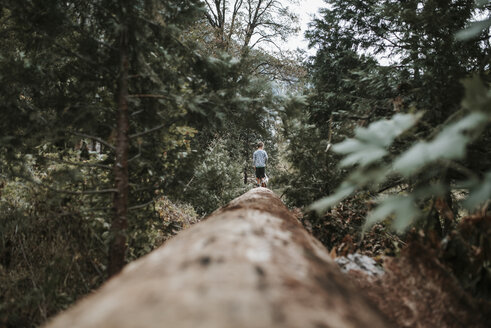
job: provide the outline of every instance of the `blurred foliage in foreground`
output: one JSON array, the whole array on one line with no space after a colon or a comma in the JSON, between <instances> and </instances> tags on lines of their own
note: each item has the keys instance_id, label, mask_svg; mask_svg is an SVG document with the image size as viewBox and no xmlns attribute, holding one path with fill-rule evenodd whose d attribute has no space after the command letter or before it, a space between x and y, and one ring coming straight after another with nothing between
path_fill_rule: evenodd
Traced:
<instances>
[{"instance_id":1,"label":"blurred foliage in foreground","mask_svg":"<svg viewBox=\"0 0 491 328\"><path fill-rule=\"evenodd\" d=\"M356 128L354 137L333 146L333 150L337 153L347 155L340 163L340 167L346 167L357 164L356 170L344 181L334 194L313 204L311 208L322 212L360 189L367 187L375 191L389 179L396 177L407 180L424 179L429 183L399 194L382 199L379 206L367 217L366 226L369 226L394 214L393 227L400 232L405 231L409 225L422 216L422 211L417 205L432 197L443 197L454 190L465 190L468 194L462 201L465 208L471 212L484 205L491 198L491 170L480 173L474 173L458 162L465 159L468 146L482 136L491 122L491 89L486 88L478 77L465 81L467 95L463 101L463 108L457 117L443 125L430 141L419 141L401 153L390 163L384 163L380 160L388 154L387 148L391 146L396 138L402 135L415 125L422 115L418 114L397 114L390 120L383 120L372 123L366 128ZM462 175L461 179L450 182L440 179L446 170L454 169Z\"/></svg>"},{"instance_id":2,"label":"blurred foliage in foreground","mask_svg":"<svg viewBox=\"0 0 491 328\"><path fill-rule=\"evenodd\" d=\"M394 228L403 239L411 226L428 241L428 247L436 247L447 261L463 286L476 295L491 282L491 246L484 237L489 231L491 188L491 121L490 60L491 56L489 18L473 24L474 17L489 17L491 6L487 1L460 1L458 5L451 1L349 1L331 0L306 35L319 51L309 61L310 87L307 91L308 103L304 111L284 118L285 137L289 140L288 156L294 173L285 194L290 203L316 209L322 218L311 212L310 219L319 234L323 234L321 226L332 224L321 220L337 219L340 209L356 211L355 200L369 203L371 208L364 223L364 231L368 236L381 227ZM352 239L364 240L362 235Z\"/></svg>"}]
</instances>

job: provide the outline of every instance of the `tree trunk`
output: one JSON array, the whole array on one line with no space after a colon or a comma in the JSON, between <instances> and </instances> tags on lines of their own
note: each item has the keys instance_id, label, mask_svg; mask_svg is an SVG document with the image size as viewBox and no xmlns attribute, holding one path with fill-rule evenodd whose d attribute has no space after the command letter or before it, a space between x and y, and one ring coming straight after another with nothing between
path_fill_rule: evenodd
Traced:
<instances>
[{"instance_id":1,"label":"tree trunk","mask_svg":"<svg viewBox=\"0 0 491 328\"><path fill-rule=\"evenodd\" d=\"M121 33L120 60L120 73L118 81L118 116L117 121L116 158L114 166L115 191L113 202L113 206L114 214L111 226L111 239L109 253L108 274L111 276L119 272L125 264L126 238L129 176L128 175L129 132L128 97L128 72L129 68L128 55L128 43L127 30L123 28Z\"/></svg>"},{"instance_id":2,"label":"tree trunk","mask_svg":"<svg viewBox=\"0 0 491 328\"><path fill-rule=\"evenodd\" d=\"M150 254L128 265L120 274L109 281L98 291L54 319L46 328L130 327L215 328L266 328L363 327L389 327L388 323L364 298L350 283L330 258L326 249L304 229L298 221L287 209L278 197L265 188L255 188L214 213L204 221L184 231Z\"/></svg>"}]
</instances>

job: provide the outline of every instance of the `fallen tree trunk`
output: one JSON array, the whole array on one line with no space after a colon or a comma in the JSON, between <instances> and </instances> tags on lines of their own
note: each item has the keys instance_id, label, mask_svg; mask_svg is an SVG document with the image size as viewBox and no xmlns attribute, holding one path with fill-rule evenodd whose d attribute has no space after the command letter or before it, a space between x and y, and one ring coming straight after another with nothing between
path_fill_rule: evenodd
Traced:
<instances>
[{"instance_id":1,"label":"fallen tree trunk","mask_svg":"<svg viewBox=\"0 0 491 328\"><path fill-rule=\"evenodd\" d=\"M60 327L85 328L91 327L116 328L139 327L200 328L243 327L280 328L297 327L305 328L340 327L389 327L386 321L343 276L322 245L305 231L298 221L272 192L263 188L255 188L214 213L204 221L184 231L150 254L127 265L121 273L110 280L95 293L87 297L72 308L56 317L45 327L54 328Z\"/></svg>"}]
</instances>

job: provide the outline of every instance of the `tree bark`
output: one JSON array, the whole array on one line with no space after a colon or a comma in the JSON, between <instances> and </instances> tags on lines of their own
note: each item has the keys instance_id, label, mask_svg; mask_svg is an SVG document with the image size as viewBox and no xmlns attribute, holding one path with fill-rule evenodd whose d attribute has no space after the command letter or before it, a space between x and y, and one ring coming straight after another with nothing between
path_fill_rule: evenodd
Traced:
<instances>
[{"instance_id":1,"label":"tree bark","mask_svg":"<svg viewBox=\"0 0 491 328\"><path fill-rule=\"evenodd\" d=\"M389 327L387 322L350 283L330 258L326 249L307 232L276 195L264 188L255 188L214 213L204 221L182 232L157 250L127 266L120 274L109 281L99 290L53 320L46 328L130 327L215 328L263 328L366 327Z\"/></svg>"},{"instance_id":2,"label":"tree bark","mask_svg":"<svg viewBox=\"0 0 491 328\"><path fill-rule=\"evenodd\" d=\"M124 27L121 33L120 48L120 73L118 81L118 116L117 120L116 157L114 167L115 190L118 190L114 193L113 204L114 215L111 225L111 239L109 251L108 275L112 276L116 274L122 269L125 264L126 240L128 197L128 191L129 179L128 175L129 131L128 96L128 72L129 68L128 55L128 42L127 31Z\"/></svg>"}]
</instances>

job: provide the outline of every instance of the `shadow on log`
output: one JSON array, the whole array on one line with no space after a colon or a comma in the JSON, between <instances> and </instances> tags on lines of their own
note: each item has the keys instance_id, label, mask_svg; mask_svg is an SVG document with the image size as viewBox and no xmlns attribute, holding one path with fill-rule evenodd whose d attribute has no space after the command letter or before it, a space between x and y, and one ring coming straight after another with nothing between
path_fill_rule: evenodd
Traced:
<instances>
[{"instance_id":1,"label":"shadow on log","mask_svg":"<svg viewBox=\"0 0 491 328\"><path fill-rule=\"evenodd\" d=\"M150 254L127 265L121 273L110 280L97 291L51 321L45 327L99 328L158 327L181 328L246 328L295 327L304 328L343 327L389 327L388 322L360 294L343 276L322 245L307 232L276 195L264 188L256 188L239 197L226 206L216 211L202 222L184 231Z\"/></svg>"}]
</instances>

